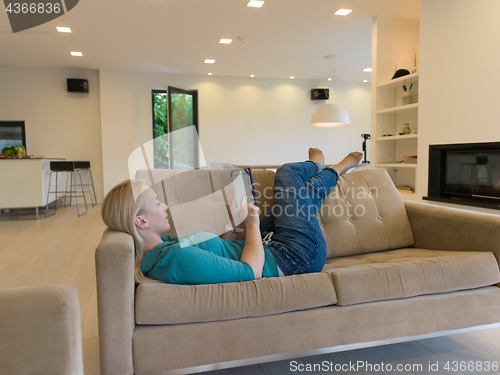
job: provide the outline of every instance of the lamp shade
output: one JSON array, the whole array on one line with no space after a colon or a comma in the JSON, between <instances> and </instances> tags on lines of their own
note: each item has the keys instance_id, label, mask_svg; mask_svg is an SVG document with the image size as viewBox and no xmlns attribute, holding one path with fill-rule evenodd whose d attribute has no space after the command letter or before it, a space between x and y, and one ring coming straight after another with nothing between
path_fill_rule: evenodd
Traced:
<instances>
[{"instance_id":1,"label":"lamp shade","mask_svg":"<svg viewBox=\"0 0 500 375\"><path fill-rule=\"evenodd\" d=\"M343 108L335 104L324 104L315 111L312 116L311 121L311 126L324 127L337 127L348 126L350 123L349 115L347 113Z\"/></svg>"}]
</instances>

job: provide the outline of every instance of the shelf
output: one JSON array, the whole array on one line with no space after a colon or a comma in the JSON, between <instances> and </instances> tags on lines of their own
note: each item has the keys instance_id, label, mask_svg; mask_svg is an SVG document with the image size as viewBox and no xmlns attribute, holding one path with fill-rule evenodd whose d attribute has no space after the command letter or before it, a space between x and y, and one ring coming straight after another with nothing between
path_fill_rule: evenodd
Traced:
<instances>
[{"instance_id":1,"label":"shelf","mask_svg":"<svg viewBox=\"0 0 500 375\"><path fill-rule=\"evenodd\" d=\"M379 110L375 113L378 115L379 114L393 114L406 112L415 111L418 109L418 104L420 103L412 103L414 104L404 105L398 106L390 108Z\"/></svg>"},{"instance_id":2,"label":"shelf","mask_svg":"<svg viewBox=\"0 0 500 375\"><path fill-rule=\"evenodd\" d=\"M417 163L413 164L395 163L378 163L377 162L376 167L381 168L415 168L417 167Z\"/></svg>"},{"instance_id":3,"label":"shelf","mask_svg":"<svg viewBox=\"0 0 500 375\"><path fill-rule=\"evenodd\" d=\"M409 134L407 135L399 135L382 137L378 137L377 136L376 141L392 141L404 139L416 139L418 138L418 134Z\"/></svg>"},{"instance_id":4,"label":"shelf","mask_svg":"<svg viewBox=\"0 0 500 375\"><path fill-rule=\"evenodd\" d=\"M415 192L411 193L403 193L400 191L398 191L402 199L408 201L420 201L422 200L420 196L418 196Z\"/></svg>"},{"instance_id":5,"label":"shelf","mask_svg":"<svg viewBox=\"0 0 500 375\"><path fill-rule=\"evenodd\" d=\"M403 195L406 196L411 196L415 195L415 192L414 191L410 191L397 189L399 193L403 196Z\"/></svg>"},{"instance_id":6,"label":"shelf","mask_svg":"<svg viewBox=\"0 0 500 375\"><path fill-rule=\"evenodd\" d=\"M418 82L419 76L419 72L397 78L381 84L377 85L377 88L394 88Z\"/></svg>"}]
</instances>

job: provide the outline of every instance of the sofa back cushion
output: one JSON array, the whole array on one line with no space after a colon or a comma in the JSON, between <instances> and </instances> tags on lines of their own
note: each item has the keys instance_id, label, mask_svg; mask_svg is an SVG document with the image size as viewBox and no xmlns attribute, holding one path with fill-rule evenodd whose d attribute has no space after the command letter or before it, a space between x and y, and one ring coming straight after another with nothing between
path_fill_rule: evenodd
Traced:
<instances>
[{"instance_id":1,"label":"sofa back cushion","mask_svg":"<svg viewBox=\"0 0 500 375\"><path fill-rule=\"evenodd\" d=\"M413 245L413 236L403 201L385 169L369 169L342 175L339 179L337 184L326 198L320 210L318 217L327 245L327 258L365 253L407 247Z\"/></svg>"}]
</instances>

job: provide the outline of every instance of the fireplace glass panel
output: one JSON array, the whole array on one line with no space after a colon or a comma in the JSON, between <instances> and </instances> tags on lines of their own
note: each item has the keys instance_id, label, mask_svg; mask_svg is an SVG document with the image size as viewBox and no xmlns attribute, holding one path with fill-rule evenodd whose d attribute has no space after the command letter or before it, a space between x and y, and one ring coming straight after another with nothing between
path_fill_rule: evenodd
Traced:
<instances>
[{"instance_id":1,"label":"fireplace glass panel","mask_svg":"<svg viewBox=\"0 0 500 375\"><path fill-rule=\"evenodd\" d=\"M482 151L455 151L447 150L445 156L445 175L442 194L446 195L457 196L464 196L496 198L500 199L500 150Z\"/></svg>"}]
</instances>

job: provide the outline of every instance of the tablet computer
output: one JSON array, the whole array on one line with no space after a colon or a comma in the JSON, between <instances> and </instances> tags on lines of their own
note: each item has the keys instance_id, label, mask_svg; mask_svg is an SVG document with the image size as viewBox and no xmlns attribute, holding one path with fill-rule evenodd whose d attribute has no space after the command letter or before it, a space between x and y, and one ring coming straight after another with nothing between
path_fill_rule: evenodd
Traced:
<instances>
[{"instance_id":1,"label":"tablet computer","mask_svg":"<svg viewBox=\"0 0 500 375\"><path fill-rule=\"evenodd\" d=\"M233 189L236 199L236 206L239 211L240 207L240 203L244 196L247 195L247 204L252 203L257 206L256 192L255 190L252 172L251 168L243 168L241 169L236 169L231 171L231 177Z\"/></svg>"}]
</instances>

